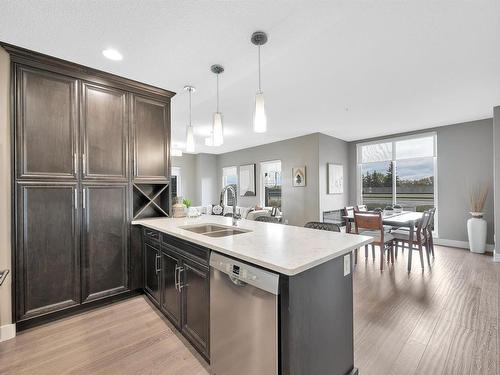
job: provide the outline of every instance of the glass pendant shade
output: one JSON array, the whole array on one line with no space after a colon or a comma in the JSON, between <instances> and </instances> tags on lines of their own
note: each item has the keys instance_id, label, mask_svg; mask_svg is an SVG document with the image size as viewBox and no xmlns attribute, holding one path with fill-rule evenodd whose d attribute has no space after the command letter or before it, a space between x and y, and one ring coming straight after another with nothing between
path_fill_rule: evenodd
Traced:
<instances>
[{"instance_id":1,"label":"glass pendant shade","mask_svg":"<svg viewBox=\"0 0 500 375\"><path fill-rule=\"evenodd\" d=\"M258 92L255 97L254 123L254 132L259 133L263 133L267 131L267 119L265 111L265 106L263 92Z\"/></svg>"},{"instance_id":2,"label":"glass pendant shade","mask_svg":"<svg viewBox=\"0 0 500 375\"><path fill-rule=\"evenodd\" d=\"M219 112L215 112L213 118L213 145L215 146L219 146L223 144L223 131L222 114Z\"/></svg>"},{"instance_id":3,"label":"glass pendant shade","mask_svg":"<svg viewBox=\"0 0 500 375\"><path fill-rule=\"evenodd\" d=\"M191 152L189 153L195 152L195 145L193 128L191 125L187 127L186 144L186 152Z\"/></svg>"}]
</instances>

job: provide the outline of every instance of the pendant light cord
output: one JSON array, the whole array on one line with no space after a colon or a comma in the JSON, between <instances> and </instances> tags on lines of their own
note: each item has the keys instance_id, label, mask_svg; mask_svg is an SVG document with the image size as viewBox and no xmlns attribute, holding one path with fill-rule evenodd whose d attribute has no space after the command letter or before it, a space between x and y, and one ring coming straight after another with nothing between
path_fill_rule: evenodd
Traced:
<instances>
[{"instance_id":1,"label":"pendant light cord","mask_svg":"<svg viewBox=\"0 0 500 375\"><path fill-rule=\"evenodd\" d=\"M192 93L192 89L189 89L189 126L192 126L192 114L191 116L192 110L192 105L191 101Z\"/></svg>"},{"instance_id":2,"label":"pendant light cord","mask_svg":"<svg viewBox=\"0 0 500 375\"><path fill-rule=\"evenodd\" d=\"M219 112L219 73L216 74L217 80L217 96L216 94L217 100L217 106L216 111Z\"/></svg>"},{"instance_id":3,"label":"pendant light cord","mask_svg":"<svg viewBox=\"0 0 500 375\"><path fill-rule=\"evenodd\" d=\"M258 79L259 93L262 92L261 87L261 47L259 44L258 49Z\"/></svg>"}]
</instances>

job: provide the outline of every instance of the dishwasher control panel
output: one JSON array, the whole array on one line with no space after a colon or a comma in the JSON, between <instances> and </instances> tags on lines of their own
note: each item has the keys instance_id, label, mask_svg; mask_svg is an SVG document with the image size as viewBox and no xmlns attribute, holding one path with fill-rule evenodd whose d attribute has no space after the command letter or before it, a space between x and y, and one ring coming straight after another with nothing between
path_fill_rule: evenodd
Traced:
<instances>
[{"instance_id":1,"label":"dishwasher control panel","mask_svg":"<svg viewBox=\"0 0 500 375\"><path fill-rule=\"evenodd\" d=\"M279 274L274 273L240 261L229 258L215 252L212 252L210 258L210 266L222 272L243 282L250 284L268 291L272 293L278 294L278 288Z\"/></svg>"}]
</instances>

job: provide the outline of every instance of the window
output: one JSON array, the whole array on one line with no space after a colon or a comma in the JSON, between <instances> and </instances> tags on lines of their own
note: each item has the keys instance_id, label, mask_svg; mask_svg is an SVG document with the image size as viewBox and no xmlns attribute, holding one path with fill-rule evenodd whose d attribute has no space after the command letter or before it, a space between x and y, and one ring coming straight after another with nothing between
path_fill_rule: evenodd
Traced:
<instances>
[{"instance_id":1,"label":"window","mask_svg":"<svg viewBox=\"0 0 500 375\"><path fill-rule=\"evenodd\" d=\"M232 166L230 167L223 167L222 186L225 187L228 185L232 185L237 192L238 177L237 172L237 166ZM223 199L224 199L223 203L225 206L234 204L234 200L235 198L230 191L227 191Z\"/></svg>"},{"instance_id":2,"label":"window","mask_svg":"<svg viewBox=\"0 0 500 375\"><path fill-rule=\"evenodd\" d=\"M172 167L171 174L171 194L172 198L174 198L178 196L182 196L181 174L181 168L179 167Z\"/></svg>"},{"instance_id":3,"label":"window","mask_svg":"<svg viewBox=\"0 0 500 375\"><path fill-rule=\"evenodd\" d=\"M372 209L377 207L381 208L398 204L405 210L420 212L436 206L437 191L436 178L436 134L428 134L394 139L371 143L358 145L358 172L360 176L358 192L359 197L358 201Z\"/></svg>"},{"instance_id":4,"label":"window","mask_svg":"<svg viewBox=\"0 0 500 375\"><path fill-rule=\"evenodd\" d=\"M265 207L276 207L281 209L282 184L281 171L281 161L276 161L262 162L260 165L260 183L261 187L260 192L260 198L261 204Z\"/></svg>"}]
</instances>

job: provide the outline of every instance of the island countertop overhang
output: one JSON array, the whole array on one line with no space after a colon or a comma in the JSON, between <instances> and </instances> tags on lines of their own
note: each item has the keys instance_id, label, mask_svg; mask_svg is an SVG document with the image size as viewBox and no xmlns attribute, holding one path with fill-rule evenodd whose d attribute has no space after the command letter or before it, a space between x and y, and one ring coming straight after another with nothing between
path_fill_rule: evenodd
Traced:
<instances>
[{"instance_id":1,"label":"island countertop overhang","mask_svg":"<svg viewBox=\"0 0 500 375\"><path fill-rule=\"evenodd\" d=\"M300 227L246 220L238 221L238 228L249 231L244 233L225 237L211 237L186 230L181 227L205 224L213 224L231 226L232 218L213 215L204 215L197 218L160 218L136 220L131 223L135 225L140 225L199 245L246 262L289 276L293 276L331 260L349 253L355 248L359 248L372 242L372 237L317 230Z\"/></svg>"}]
</instances>

